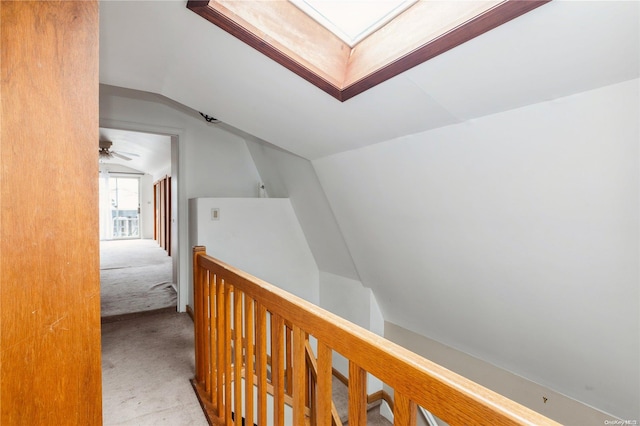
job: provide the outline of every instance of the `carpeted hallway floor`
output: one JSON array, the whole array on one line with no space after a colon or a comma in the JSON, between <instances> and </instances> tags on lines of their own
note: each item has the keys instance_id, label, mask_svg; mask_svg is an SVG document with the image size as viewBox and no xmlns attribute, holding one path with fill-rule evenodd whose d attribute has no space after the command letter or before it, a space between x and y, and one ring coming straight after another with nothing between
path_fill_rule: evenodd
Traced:
<instances>
[{"instance_id":1,"label":"carpeted hallway floor","mask_svg":"<svg viewBox=\"0 0 640 426\"><path fill-rule=\"evenodd\" d=\"M172 281L172 259L154 240L137 239L128 240L100 241L101 255L100 269L101 285L103 401L103 425L129 425L206 426L207 422L189 382L194 374L193 324L188 315L176 313L176 294Z\"/></svg>"},{"instance_id":2,"label":"carpeted hallway floor","mask_svg":"<svg viewBox=\"0 0 640 426\"><path fill-rule=\"evenodd\" d=\"M100 241L101 317L112 317L118 315L147 311L176 306L176 293L172 278L172 259L167 254L153 239L136 239L132 240L120 240Z\"/></svg>"},{"instance_id":3,"label":"carpeted hallway floor","mask_svg":"<svg viewBox=\"0 0 640 426\"><path fill-rule=\"evenodd\" d=\"M208 424L189 381L194 375L194 358L193 323L187 314L166 312L136 317L125 320L106 323L102 325L103 414L104 425L131 425L204 426Z\"/></svg>"}]
</instances>

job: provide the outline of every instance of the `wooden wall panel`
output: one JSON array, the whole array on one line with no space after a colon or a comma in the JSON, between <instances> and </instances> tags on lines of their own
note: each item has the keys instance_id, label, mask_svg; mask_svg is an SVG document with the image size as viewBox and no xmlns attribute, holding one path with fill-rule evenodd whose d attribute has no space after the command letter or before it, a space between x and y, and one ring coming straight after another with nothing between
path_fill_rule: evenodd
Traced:
<instances>
[{"instance_id":1,"label":"wooden wall panel","mask_svg":"<svg viewBox=\"0 0 640 426\"><path fill-rule=\"evenodd\" d=\"M98 161L97 156L98 126L98 5L96 1L6 2L0 3L1 68L0 85L0 311L0 425L98 425L102 423L101 394L99 252L98 227Z\"/></svg>"},{"instance_id":2,"label":"wooden wall panel","mask_svg":"<svg viewBox=\"0 0 640 426\"><path fill-rule=\"evenodd\" d=\"M169 256L171 255L172 224L171 181L171 176L165 176L154 184L154 213L155 211L154 222L155 229L154 238L162 248L166 251Z\"/></svg>"},{"instance_id":3,"label":"wooden wall panel","mask_svg":"<svg viewBox=\"0 0 640 426\"><path fill-rule=\"evenodd\" d=\"M170 257L171 255L172 233L172 206L171 199L172 201L171 190L171 178L169 175L165 180L165 212L166 210L165 219L165 233L166 237L165 244L165 249Z\"/></svg>"}]
</instances>

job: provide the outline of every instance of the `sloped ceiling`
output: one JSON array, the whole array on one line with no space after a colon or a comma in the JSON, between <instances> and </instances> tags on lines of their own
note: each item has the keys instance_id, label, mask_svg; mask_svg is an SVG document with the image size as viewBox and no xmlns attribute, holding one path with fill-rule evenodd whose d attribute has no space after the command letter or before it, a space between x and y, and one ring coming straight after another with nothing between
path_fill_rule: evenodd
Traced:
<instances>
[{"instance_id":1,"label":"sloped ceiling","mask_svg":"<svg viewBox=\"0 0 640 426\"><path fill-rule=\"evenodd\" d=\"M340 102L187 9L185 1L101 1L100 42L100 83L157 93L215 117L241 130L308 159L313 159L515 108L634 78L638 75L638 2L573 2L556 0L410 70L344 103Z\"/></svg>"}]
</instances>

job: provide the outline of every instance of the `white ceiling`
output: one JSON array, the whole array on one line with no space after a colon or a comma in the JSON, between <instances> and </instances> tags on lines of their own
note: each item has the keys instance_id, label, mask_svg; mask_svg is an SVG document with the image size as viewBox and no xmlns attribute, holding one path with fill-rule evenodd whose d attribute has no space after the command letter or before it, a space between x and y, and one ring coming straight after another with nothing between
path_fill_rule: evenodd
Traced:
<instances>
[{"instance_id":1,"label":"white ceiling","mask_svg":"<svg viewBox=\"0 0 640 426\"><path fill-rule=\"evenodd\" d=\"M562 1L556 0L387 81L343 103L335 99L187 9L185 1L102 1L100 24L100 83L160 94L196 110L205 112L234 127L308 159L313 159L527 105L635 78L639 75L639 3L635 1Z\"/></svg>"},{"instance_id":2,"label":"white ceiling","mask_svg":"<svg viewBox=\"0 0 640 426\"><path fill-rule=\"evenodd\" d=\"M130 158L130 160L126 160L116 157L106 160L101 161L101 167L111 171L123 171L129 169L128 171L146 173L154 175L164 171L170 170L171 162L171 140L170 136L145 133L105 128L99 128L100 136L100 140L107 140L113 143L110 150L114 152L119 153Z\"/></svg>"}]
</instances>

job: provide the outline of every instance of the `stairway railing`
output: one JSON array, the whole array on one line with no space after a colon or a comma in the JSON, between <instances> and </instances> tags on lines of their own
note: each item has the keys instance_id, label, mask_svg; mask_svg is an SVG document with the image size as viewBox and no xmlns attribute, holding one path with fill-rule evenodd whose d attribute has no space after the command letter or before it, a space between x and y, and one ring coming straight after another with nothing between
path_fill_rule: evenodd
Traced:
<instances>
[{"instance_id":1,"label":"stairway railing","mask_svg":"<svg viewBox=\"0 0 640 426\"><path fill-rule=\"evenodd\" d=\"M192 383L210 423L216 425L314 425L329 426L336 423L332 395L332 355L334 350L349 360L349 425L366 425L367 396L366 387L367 373L371 373L394 390L394 424L400 426L415 426L418 404L451 425L556 425L553 421L356 325L270 284L207 255L204 247L194 247L194 312L196 371ZM312 346L316 346L317 355L313 354Z\"/></svg>"}]
</instances>

